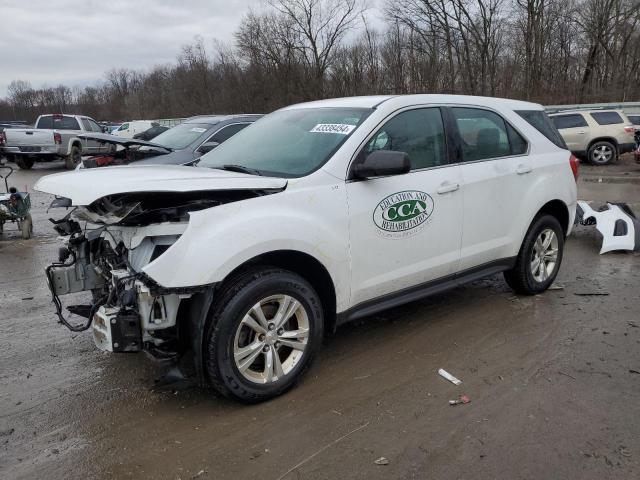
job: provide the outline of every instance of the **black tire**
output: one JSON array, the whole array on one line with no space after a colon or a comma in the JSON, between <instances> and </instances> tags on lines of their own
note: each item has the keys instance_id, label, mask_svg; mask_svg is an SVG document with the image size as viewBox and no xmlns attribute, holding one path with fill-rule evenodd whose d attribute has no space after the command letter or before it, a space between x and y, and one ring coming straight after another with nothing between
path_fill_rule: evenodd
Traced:
<instances>
[{"instance_id":1,"label":"black tire","mask_svg":"<svg viewBox=\"0 0 640 480\"><path fill-rule=\"evenodd\" d=\"M30 239L32 236L33 231L33 227L32 218L30 214L27 214L20 224L21 228L22 238L25 239Z\"/></svg>"},{"instance_id":2,"label":"black tire","mask_svg":"<svg viewBox=\"0 0 640 480\"><path fill-rule=\"evenodd\" d=\"M208 320L204 340L204 352L206 373L211 384L219 393L246 403L256 403L267 400L282 394L294 386L311 363L322 342L323 330L323 311L320 299L311 284L300 276L289 271L271 267L258 267L239 274L225 284L217 294L218 298L213 307ZM259 301L273 295L285 294L294 298L305 308L309 324L309 333L306 347L296 365L282 378L269 383L256 383L244 377L237 367L233 354L237 331L245 314Z\"/></svg>"},{"instance_id":3,"label":"black tire","mask_svg":"<svg viewBox=\"0 0 640 480\"><path fill-rule=\"evenodd\" d=\"M504 277L507 283L516 293L528 295L534 295L543 292L554 282L562 262L564 245L564 232L558 220L550 215L544 214L536 217L532 223L524 239L518 255L516 261L514 268L504 273ZM539 281L535 278L532 269L532 263L534 259L535 251L534 249L535 243L541 233L547 229L551 229L555 233L558 244L557 258L553 270L544 281Z\"/></svg>"},{"instance_id":4,"label":"black tire","mask_svg":"<svg viewBox=\"0 0 640 480\"><path fill-rule=\"evenodd\" d=\"M23 170L29 170L33 167L34 163L34 159L30 157L20 156L16 156L15 158L15 162L18 167Z\"/></svg>"},{"instance_id":5,"label":"black tire","mask_svg":"<svg viewBox=\"0 0 640 480\"><path fill-rule=\"evenodd\" d=\"M81 161L82 152L81 148L77 145L73 145L70 153L65 159L65 168L68 170L74 170Z\"/></svg>"},{"instance_id":6,"label":"black tire","mask_svg":"<svg viewBox=\"0 0 640 480\"><path fill-rule=\"evenodd\" d=\"M588 149L588 158L589 162L595 165L606 165L615 162L617 158L617 148L613 143L606 141L597 141Z\"/></svg>"}]
</instances>

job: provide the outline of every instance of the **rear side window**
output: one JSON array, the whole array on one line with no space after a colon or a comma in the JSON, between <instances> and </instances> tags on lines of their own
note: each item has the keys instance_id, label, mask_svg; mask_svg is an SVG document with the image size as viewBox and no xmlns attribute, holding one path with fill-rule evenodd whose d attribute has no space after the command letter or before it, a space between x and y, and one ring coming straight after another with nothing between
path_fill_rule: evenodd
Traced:
<instances>
[{"instance_id":1,"label":"rear side window","mask_svg":"<svg viewBox=\"0 0 640 480\"><path fill-rule=\"evenodd\" d=\"M559 133L555 125L551 121L545 112L540 110L524 110L515 112L519 115L548 139L557 146L563 149L567 149L565 142Z\"/></svg>"},{"instance_id":2,"label":"rear side window","mask_svg":"<svg viewBox=\"0 0 640 480\"><path fill-rule=\"evenodd\" d=\"M637 126L640 125L640 115L627 115L627 116L629 120L632 124Z\"/></svg>"},{"instance_id":3,"label":"rear side window","mask_svg":"<svg viewBox=\"0 0 640 480\"><path fill-rule=\"evenodd\" d=\"M587 127L588 125L586 121L582 115L578 114L569 114L567 115L560 115L551 117L553 122L555 126L558 130L563 129L583 127Z\"/></svg>"},{"instance_id":4,"label":"rear side window","mask_svg":"<svg viewBox=\"0 0 640 480\"><path fill-rule=\"evenodd\" d=\"M604 125L621 124L625 122L620 115L616 112L592 112L591 115L594 120L600 125Z\"/></svg>"},{"instance_id":5,"label":"rear side window","mask_svg":"<svg viewBox=\"0 0 640 480\"><path fill-rule=\"evenodd\" d=\"M511 146L506 122L496 113L486 110L471 108L451 108L452 112L462 139L462 145L463 161L473 161L507 156L512 154ZM513 129L514 141L520 142L519 153L522 153L522 142L526 150L526 141Z\"/></svg>"},{"instance_id":6,"label":"rear side window","mask_svg":"<svg viewBox=\"0 0 640 480\"><path fill-rule=\"evenodd\" d=\"M409 156L412 170L422 169L447 164L445 133L440 108L421 108L400 113L387 122L371 139L363 149L365 155L377 150L388 150L406 152Z\"/></svg>"},{"instance_id":7,"label":"rear side window","mask_svg":"<svg viewBox=\"0 0 640 480\"><path fill-rule=\"evenodd\" d=\"M77 120L73 117L67 116L62 116L52 115L50 116L41 117L38 122L36 128L43 129L71 130L81 130Z\"/></svg>"}]
</instances>

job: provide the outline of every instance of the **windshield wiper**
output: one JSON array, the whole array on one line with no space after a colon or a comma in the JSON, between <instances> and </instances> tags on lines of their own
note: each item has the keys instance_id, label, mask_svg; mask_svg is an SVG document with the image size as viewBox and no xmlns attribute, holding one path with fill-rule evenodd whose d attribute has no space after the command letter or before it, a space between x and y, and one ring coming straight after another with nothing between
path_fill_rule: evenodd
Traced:
<instances>
[{"instance_id":1,"label":"windshield wiper","mask_svg":"<svg viewBox=\"0 0 640 480\"><path fill-rule=\"evenodd\" d=\"M253 175L261 176L261 174L259 170L254 169L240 165L232 164L226 164L221 167L217 167L215 168L220 168L224 170L236 172L245 173Z\"/></svg>"}]
</instances>

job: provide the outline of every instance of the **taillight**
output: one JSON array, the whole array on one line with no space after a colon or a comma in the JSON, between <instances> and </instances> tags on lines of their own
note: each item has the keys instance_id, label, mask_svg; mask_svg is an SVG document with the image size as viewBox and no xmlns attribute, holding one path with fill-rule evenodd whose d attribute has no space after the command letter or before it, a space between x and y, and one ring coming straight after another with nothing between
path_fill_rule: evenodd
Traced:
<instances>
[{"instance_id":1,"label":"taillight","mask_svg":"<svg viewBox=\"0 0 640 480\"><path fill-rule=\"evenodd\" d=\"M0 145L2 145L6 143L6 135L4 131L2 132L0 132Z\"/></svg>"},{"instance_id":2,"label":"taillight","mask_svg":"<svg viewBox=\"0 0 640 480\"><path fill-rule=\"evenodd\" d=\"M54 132L53 136L55 145L56 144L61 146L62 142L61 134L57 132Z\"/></svg>"},{"instance_id":3,"label":"taillight","mask_svg":"<svg viewBox=\"0 0 640 480\"><path fill-rule=\"evenodd\" d=\"M578 179L579 173L579 160L572 154L571 153L569 160L570 165L574 178L577 182Z\"/></svg>"},{"instance_id":4,"label":"taillight","mask_svg":"<svg viewBox=\"0 0 640 480\"><path fill-rule=\"evenodd\" d=\"M633 126L625 126L624 129L625 132L628 133L635 133L635 127Z\"/></svg>"}]
</instances>

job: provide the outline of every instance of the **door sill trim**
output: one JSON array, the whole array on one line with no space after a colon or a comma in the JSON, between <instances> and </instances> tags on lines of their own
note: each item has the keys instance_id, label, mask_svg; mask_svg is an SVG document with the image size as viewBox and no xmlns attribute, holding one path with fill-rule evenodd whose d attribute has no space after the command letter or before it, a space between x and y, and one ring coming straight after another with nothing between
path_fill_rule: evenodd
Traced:
<instances>
[{"instance_id":1,"label":"door sill trim","mask_svg":"<svg viewBox=\"0 0 640 480\"><path fill-rule=\"evenodd\" d=\"M450 275L369 300L360 303L342 312L337 315L337 325L374 314L379 312L449 290L469 282L484 278L513 268L516 261L516 256L490 262Z\"/></svg>"}]
</instances>

